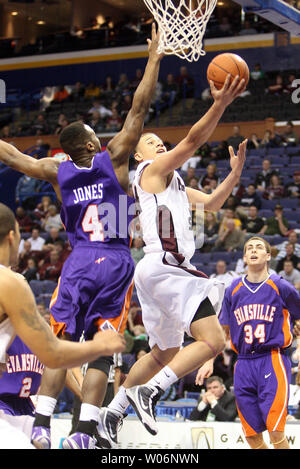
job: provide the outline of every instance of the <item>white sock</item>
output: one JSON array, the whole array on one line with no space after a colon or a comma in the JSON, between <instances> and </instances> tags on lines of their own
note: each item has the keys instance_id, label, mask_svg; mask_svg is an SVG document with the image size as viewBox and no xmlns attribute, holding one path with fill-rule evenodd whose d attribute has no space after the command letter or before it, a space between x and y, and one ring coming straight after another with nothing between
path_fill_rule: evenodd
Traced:
<instances>
[{"instance_id":1,"label":"white sock","mask_svg":"<svg viewBox=\"0 0 300 469\"><path fill-rule=\"evenodd\" d=\"M82 403L80 412L79 421L89 421L93 420L97 422L99 422L99 407L86 403Z\"/></svg>"},{"instance_id":2,"label":"white sock","mask_svg":"<svg viewBox=\"0 0 300 469\"><path fill-rule=\"evenodd\" d=\"M57 399L47 396L43 395L39 395L38 398L36 407L35 412L42 415L47 416L52 416L53 413L57 402Z\"/></svg>"},{"instance_id":3,"label":"white sock","mask_svg":"<svg viewBox=\"0 0 300 469\"><path fill-rule=\"evenodd\" d=\"M126 395L126 390L124 386L120 386L118 391L116 395L113 399L108 406L109 409L117 411L123 414L129 405L129 402Z\"/></svg>"},{"instance_id":4,"label":"white sock","mask_svg":"<svg viewBox=\"0 0 300 469\"><path fill-rule=\"evenodd\" d=\"M174 372L167 366L166 366L145 384L153 386L158 386L163 390L165 391L168 387L175 383L178 379L178 378Z\"/></svg>"}]
</instances>

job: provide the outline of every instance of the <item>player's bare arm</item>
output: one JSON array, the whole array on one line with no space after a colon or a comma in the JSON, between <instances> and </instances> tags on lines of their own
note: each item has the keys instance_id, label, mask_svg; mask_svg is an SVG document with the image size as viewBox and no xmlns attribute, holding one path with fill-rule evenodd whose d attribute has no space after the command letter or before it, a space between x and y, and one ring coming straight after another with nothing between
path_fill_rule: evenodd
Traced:
<instances>
[{"instance_id":1,"label":"player's bare arm","mask_svg":"<svg viewBox=\"0 0 300 469\"><path fill-rule=\"evenodd\" d=\"M148 49L149 55L148 60L143 77L134 95L131 109L128 114L124 123L122 130L108 143L107 148L114 166L115 170L119 167L127 163L130 156L137 144L141 135L144 126L144 122L150 106L151 101L155 91L158 78L160 62L163 56L162 54L158 54L157 51L159 40L159 35L156 31L155 23L152 24L152 37L148 41Z\"/></svg>"},{"instance_id":2,"label":"player's bare arm","mask_svg":"<svg viewBox=\"0 0 300 469\"><path fill-rule=\"evenodd\" d=\"M38 160L21 152L12 145L0 139L0 161L11 168L17 171L25 174L30 177L45 180L52 184L60 200L61 198L59 188L57 182L57 174L60 163L59 161L53 158L46 158Z\"/></svg>"},{"instance_id":3,"label":"player's bare arm","mask_svg":"<svg viewBox=\"0 0 300 469\"><path fill-rule=\"evenodd\" d=\"M235 155L233 148L229 147L231 171L222 183L214 190L212 194L206 194L200 191L190 188L186 188L187 195L190 203L194 205L198 203L204 204L204 209L208 211L218 211L223 205L232 192L233 189L239 180L246 160L247 138L239 146L237 154Z\"/></svg>"},{"instance_id":4,"label":"player's bare arm","mask_svg":"<svg viewBox=\"0 0 300 469\"><path fill-rule=\"evenodd\" d=\"M194 155L195 151L209 139L216 127L227 106L238 96L245 90L245 84L244 80L239 81L237 76L230 85L230 76L227 76L226 80L222 89L217 91L212 81L210 84L212 95L214 99L214 103L206 114L195 124L192 127L185 138L172 150L163 154L144 170L145 175L147 171L147 179L154 177L167 178L171 172L181 167L184 162Z\"/></svg>"},{"instance_id":5,"label":"player's bare arm","mask_svg":"<svg viewBox=\"0 0 300 469\"><path fill-rule=\"evenodd\" d=\"M101 355L110 355L115 352L122 352L125 347L125 341L120 335L113 331L106 331L96 334L93 340L80 343L59 340L52 332L49 326L37 311L33 294L25 279L13 272L8 272L5 268L5 272L0 272L0 309L5 312L10 319L16 333L38 358L46 366L50 368L70 368L96 359Z\"/></svg>"}]
</instances>

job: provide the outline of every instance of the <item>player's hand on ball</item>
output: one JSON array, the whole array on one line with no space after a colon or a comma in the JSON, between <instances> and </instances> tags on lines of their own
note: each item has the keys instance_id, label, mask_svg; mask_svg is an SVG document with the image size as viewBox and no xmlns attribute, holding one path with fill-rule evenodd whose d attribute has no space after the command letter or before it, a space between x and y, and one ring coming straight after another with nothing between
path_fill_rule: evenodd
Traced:
<instances>
[{"instance_id":1,"label":"player's hand on ball","mask_svg":"<svg viewBox=\"0 0 300 469\"><path fill-rule=\"evenodd\" d=\"M112 330L104 330L106 331L97 332L92 341L97 342L97 346L99 346L99 355L107 356L111 355L115 353L119 353L124 351L126 347L126 342L123 336Z\"/></svg>"},{"instance_id":2,"label":"player's hand on ball","mask_svg":"<svg viewBox=\"0 0 300 469\"><path fill-rule=\"evenodd\" d=\"M212 96L215 102L219 103L226 107L234 101L240 94L244 92L246 88L246 84L244 79L240 80L237 75L230 85L231 77L228 73L223 86L219 91L215 86L212 80L209 82Z\"/></svg>"}]
</instances>

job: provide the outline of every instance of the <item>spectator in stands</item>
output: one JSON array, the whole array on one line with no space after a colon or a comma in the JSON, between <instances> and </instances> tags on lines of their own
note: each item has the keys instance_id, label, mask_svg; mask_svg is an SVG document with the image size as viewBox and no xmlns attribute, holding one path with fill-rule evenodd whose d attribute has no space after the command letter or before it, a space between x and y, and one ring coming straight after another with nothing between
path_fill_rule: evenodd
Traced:
<instances>
[{"instance_id":1,"label":"spectator in stands","mask_svg":"<svg viewBox=\"0 0 300 469\"><path fill-rule=\"evenodd\" d=\"M117 109L113 107L111 116L107 118L105 129L111 132L118 132L121 128L123 123L122 119L119 114Z\"/></svg>"},{"instance_id":2,"label":"spectator in stands","mask_svg":"<svg viewBox=\"0 0 300 469\"><path fill-rule=\"evenodd\" d=\"M219 31L222 33L222 36L230 36L233 34L232 31L232 25L231 25L228 17L226 16L222 16L220 20L220 22L218 26Z\"/></svg>"},{"instance_id":3,"label":"spectator in stands","mask_svg":"<svg viewBox=\"0 0 300 469\"><path fill-rule=\"evenodd\" d=\"M112 111L103 105L103 102L99 99L95 99L93 102L93 106L89 109L88 113L91 114L95 113L93 112L98 112L103 120L112 115Z\"/></svg>"},{"instance_id":4,"label":"spectator in stands","mask_svg":"<svg viewBox=\"0 0 300 469\"><path fill-rule=\"evenodd\" d=\"M73 89L70 95L70 100L74 102L79 102L83 101L85 93L85 86L79 81L78 80L75 84Z\"/></svg>"},{"instance_id":5,"label":"spectator in stands","mask_svg":"<svg viewBox=\"0 0 300 469\"><path fill-rule=\"evenodd\" d=\"M49 126L45 118L44 114L40 113L36 118L31 125L32 136L33 135L45 135L49 133Z\"/></svg>"},{"instance_id":6,"label":"spectator in stands","mask_svg":"<svg viewBox=\"0 0 300 469\"><path fill-rule=\"evenodd\" d=\"M298 243L298 234L293 230L289 232L288 236L288 240L280 244L275 246L275 247L278 251L277 255L276 260L277 261L284 258L286 255L286 245L289 243L293 244L294 248L294 254L298 257L300 258L300 243Z\"/></svg>"},{"instance_id":7,"label":"spectator in stands","mask_svg":"<svg viewBox=\"0 0 300 469\"><path fill-rule=\"evenodd\" d=\"M86 99L92 99L99 98L101 93L101 89L100 86L96 85L95 82L91 82L86 88L85 90L84 97Z\"/></svg>"},{"instance_id":8,"label":"spectator in stands","mask_svg":"<svg viewBox=\"0 0 300 469\"><path fill-rule=\"evenodd\" d=\"M49 208L48 212L45 219L42 220L42 224L41 225L43 229L47 232L50 232L51 228L58 228L56 229L61 230L63 229L63 225L59 214L56 206L54 205L50 205Z\"/></svg>"},{"instance_id":9,"label":"spectator in stands","mask_svg":"<svg viewBox=\"0 0 300 469\"><path fill-rule=\"evenodd\" d=\"M49 207L52 203L52 201L50 197L48 196L43 196L40 203L39 202L33 212L34 217L39 220L46 217L47 213L48 213Z\"/></svg>"},{"instance_id":10,"label":"spectator in stands","mask_svg":"<svg viewBox=\"0 0 300 469\"><path fill-rule=\"evenodd\" d=\"M49 262L45 262L41 261L40 264L39 271L40 279L43 280L51 280L57 282L60 276L62 267L62 262L60 261L58 252L56 250L52 250L54 251L51 251L49 256L50 258Z\"/></svg>"},{"instance_id":11,"label":"spectator in stands","mask_svg":"<svg viewBox=\"0 0 300 469\"><path fill-rule=\"evenodd\" d=\"M120 74L118 82L116 86L116 93L121 96L122 96L124 92L129 92L130 90L129 85L129 81L126 74L125 73L121 73L123 74Z\"/></svg>"},{"instance_id":12,"label":"spectator in stands","mask_svg":"<svg viewBox=\"0 0 300 469\"><path fill-rule=\"evenodd\" d=\"M190 181L192 178L196 178L196 174L195 167L192 166L188 166L186 170L186 174L187 173L184 179L185 185L189 186L188 185L190 184Z\"/></svg>"},{"instance_id":13,"label":"spectator in stands","mask_svg":"<svg viewBox=\"0 0 300 469\"><path fill-rule=\"evenodd\" d=\"M54 131L55 136L56 135L59 135L64 128L69 124L69 122L65 115L62 113L61 113L58 118L57 125Z\"/></svg>"},{"instance_id":14,"label":"spectator in stands","mask_svg":"<svg viewBox=\"0 0 300 469\"><path fill-rule=\"evenodd\" d=\"M105 127L105 120L101 118L100 114L98 111L94 111L93 113L92 111L91 117L88 122L88 125L93 129L96 134L102 131Z\"/></svg>"},{"instance_id":15,"label":"spectator in stands","mask_svg":"<svg viewBox=\"0 0 300 469\"><path fill-rule=\"evenodd\" d=\"M299 270L294 268L293 262L290 260L286 260L285 262L284 260L284 265L283 269L279 273L280 276L289 282L293 285L294 285L297 290L300 290L300 272Z\"/></svg>"},{"instance_id":16,"label":"spectator in stands","mask_svg":"<svg viewBox=\"0 0 300 469\"><path fill-rule=\"evenodd\" d=\"M28 259L32 257L31 246L31 244L29 240L25 240L23 239L20 244L19 253L18 272L22 272L26 268L28 261Z\"/></svg>"},{"instance_id":17,"label":"spectator in stands","mask_svg":"<svg viewBox=\"0 0 300 469\"><path fill-rule=\"evenodd\" d=\"M231 392L226 390L223 380L218 376L212 376L207 379L205 384L206 390L205 394L200 397L196 408L191 413L188 419L194 421L198 420L205 421L210 417L209 420L214 420L220 422L227 422L234 421L238 415L234 394Z\"/></svg>"},{"instance_id":18,"label":"spectator in stands","mask_svg":"<svg viewBox=\"0 0 300 469\"><path fill-rule=\"evenodd\" d=\"M53 102L56 103L61 103L64 101L66 101L69 96L69 92L67 90L64 85L60 85L54 95Z\"/></svg>"},{"instance_id":19,"label":"spectator in stands","mask_svg":"<svg viewBox=\"0 0 300 469\"><path fill-rule=\"evenodd\" d=\"M261 208L262 202L260 196L257 194L255 185L253 184L249 184L246 190L243 194L239 199L238 202L238 206L242 208L244 212L252 205L254 205L258 210Z\"/></svg>"},{"instance_id":20,"label":"spectator in stands","mask_svg":"<svg viewBox=\"0 0 300 469\"><path fill-rule=\"evenodd\" d=\"M235 212L238 205L238 200L235 196L231 195L230 195L224 204L222 208L222 210L229 209L233 210Z\"/></svg>"},{"instance_id":21,"label":"spectator in stands","mask_svg":"<svg viewBox=\"0 0 300 469\"><path fill-rule=\"evenodd\" d=\"M231 285L233 279L238 277L238 275L235 271L229 270L227 270L227 265L225 261L223 260L219 260L216 264L216 269L215 273L211 274L209 278L214 278L225 284L225 288Z\"/></svg>"},{"instance_id":22,"label":"spectator in stands","mask_svg":"<svg viewBox=\"0 0 300 469\"><path fill-rule=\"evenodd\" d=\"M27 213L24 209L23 207L19 206L16 210L16 219L19 225L20 232L22 233L31 231L33 225L33 221L32 219Z\"/></svg>"},{"instance_id":23,"label":"spectator in stands","mask_svg":"<svg viewBox=\"0 0 300 469\"><path fill-rule=\"evenodd\" d=\"M270 182L263 194L263 198L270 200L284 197L285 193L285 190L283 185L278 175L277 174L273 174L270 179Z\"/></svg>"},{"instance_id":24,"label":"spectator in stands","mask_svg":"<svg viewBox=\"0 0 300 469\"><path fill-rule=\"evenodd\" d=\"M45 303L41 302L37 302L37 309L38 311L48 324L50 325L50 314L49 310L46 307Z\"/></svg>"},{"instance_id":25,"label":"spectator in stands","mask_svg":"<svg viewBox=\"0 0 300 469\"><path fill-rule=\"evenodd\" d=\"M274 133L272 130L266 130L266 131L260 143L260 147L263 148L272 148L277 147L279 142Z\"/></svg>"},{"instance_id":26,"label":"spectator in stands","mask_svg":"<svg viewBox=\"0 0 300 469\"><path fill-rule=\"evenodd\" d=\"M262 80L264 77L264 73L261 68L261 64L260 63L256 63L253 70L250 72L250 76L252 80L256 81L258 80Z\"/></svg>"},{"instance_id":27,"label":"spectator in stands","mask_svg":"<svg viewBox=\"0 0 300 469\"><path fill-rule=\"evenodd\" d=\"M237 125L236 124L233 128L233 134L227 140L227 142L228 146L232 146L235 152L236 150L237 152L240 143L242 143L245 139L245 137L240 134L240 127Z\"/></svg>"},{"instance_id":28,"label":"spectator in stands","mask_svg":"<svg viewBox=\"0 0 300 469\"><path fill-rule=\"evenodd\" d=\"M300 170L295 170L293 176L293 182L289 183L285 186L285 196L288 197L296 198L300 198Z\"/></svg>"},{"instance_id":29,"label":"spectator in stands","mask_svg":"<svg viewBox=\"0 0 300 469\"><path fill-rule=\"evenodd\" d=\"M275 95L282 95L284 92L284 84L283 77L279 74L278 74L275 79L275 83L269 85L268 90L269 93Z\"/></svg>"},{"instance_id":30,"label":"spectator in stands","mask_svg":"<svg viewBox=\"0 0 300 469\"><path fill-rule=\"evenodd\" d=\"M262 162L262 170L257 173L256 176L255 181L254 183L258 191L262 192L270 185L270 181L271 177L275 174L278 175L278 171L275 169L271 168L271 164L270 160L266 159L265 158Z\"/></svg>"},{"instance_id":31,"label":"spectator in stands","mask_svg":"<svg viewBox=\"0 0 300 469\"><path fill-rule=\"evenodd\" d=\"M205 212L204 217L204 244L207 245L212 245L217 238L218 236L219 228L219 224L217 220L216 214L212 212Z\"/></svg>"},{"instance_id":32,"label":"spectator in stands","mask_svg":"<svg viewBox=\"0 0 300 469\"><path fill-rule=\"evenodd\" d=\"M228 219L226 223L226 228L219 234L212 251L224 251L231 252L237 250L241 250L243 246L245 238L244 233L240 229L236 228L235 223L233 219Z\"/></svg>"},{"instance_id":33,"label":"spectator in stands","mask_svg":"<svg viewBox=\"0 0 300 469\"><path fill-rule=\"evenodd\" d=\"M143 73L142 69L138 68L139 69L136 69L135 77L131 80L129 84L129 88L132 93L134 93L142 79L143 75Z\"/></svg>"},{"instance_id":34,"label":"spectator in stands","mask_svg":"<svg viewBox=\"0 0 300 469\"><path fill-rule=\"evenodd\" d=\"M257 31L253 26L249 20L245 20L244 24L239 32L239 35L253 35L257 34Z\"/></svg>"},{"instance_id":35,"label":"spectator in stands","mask_svg":"<svg viewBox=\"0 0 300 469\"><path fill-rule=\"evenodd\" d=\"M44 238L40 236L40 230L38 227L34 227L31 232L31 237L27 239L30 242L31 246L31 251L42 251L45 241L45 239Z\"/></svg>"},{"instance_id":36,"label":"spectator in stands","mask_svg":"<svg viewBox=\"0 0 300 469\"><path fill-rule=\"evenodd\" d=\"M60 241L64 243L64 241L60 235L60 232L58 228L56 227L52 227L49 232L45 240L44 247L43 245L43 250L47 252L55 249L55 243L58 241Z\"/></svg>"},{"instance_id":37,"label":"spectator in stands","mask_svg":"<svg viewBox=\"0 0 300 469\"><path fill-rule=\"evenodd\" d=\"M131 255L134 261L135 265L144 257L144 252L143 248L144 244L143 239L142 237L137 237L133 239L131 250Z\"/></svg>"},{"instance_id":38,"label":"spectator in stands","mask_svg":"<svg viewBox=\"0 0 300 469\"><path fill-rule=\"evenodd\" d=\"M7 139L13 137L13 135L11 131L9 126L7 125L5 126L1 129L1 138L3 139Z\"/></svg>"},{"instance_id":39,"label":"spectator in stands","mask_svg":"<svg viewBox=\"0 0 300 469\"><path fill-rule=\"evenodd\" d=\"M290 120L287 124L286 131L283 133L282 138L283 142L288 146L295 146L297 145L299 141L299 137L295 131L294 130L294 126L292 122Z\"/></svg>"},{"instance_id":40,"label":"spectator in stands","mask_svg":"<svg viewBox=\"0 0 300 469\"><path fill-rule=\"evenodd\" d=\"M295 83L296 77L296 75L292 73L288 77L288 82L285 86L285 91L290 94L291 94L296 90L298 89L298 85L296 81Z\"/></svg>"},{"instance_id":41,"label":"spectator in stands","mask_svg":"<svg viewBox=\"0 0 300 469\"><path fill-rule=\"evenodd\" d=\"M188 187L192 188L196 190L199 190L198 181L199 180L195 177L193 178L191 178L189 182Z\"/></svg>"},{"instance_id":42,"label":"spectator in stands","mask_svg":"<svg viewBox=\"0 0 300 469\"><path fill-rule=\"evenodd\" d=\"M267 218L266 223L266 225L262 228L261 233L261 234L270 235L277 235L286 236L288 232L288 225L289 227L288 221L283 215L283 207L279 204L278 203L275 207L274 212L274 216Z\"/></svg>"},{"instance_id":43,"label":"spectator in stands","mask_svg":"<svg viewBox=\"0 0 300 469\"><path fill-rule=\"evenodd\" d=\"M211 148L211 154L215 153L216 155L217 156L213 159L220 160L226 160L228 159L230 155L229 156L228 144L226 140L222 140L224 141L221 141L215 146Z\"/></svg>"},{"instance_id":44,"label":"spectator in stands","mask_svg":"<svg viewBox=\"0 0 300 469\"><path fill-rule=\"evenodd\" d=\"M162 91L162 99L170 105L174 104L178 98L179 90L179 86L175 79L174 75L170 72L167 76L167 77L165 82L163 82Z\"/></svg>"},{"instance_id":45,"label":"spectator in stands","mask_svg":"<svg viewBox=\"0 0 300 469\"><path fill-rule=\"evenodd\" d=\"M263 218L258 216L258 210L256 206L252 204L249 208L247 217L243 222L242 227L245 234L260 234L265 224L265 222Z\"/></svg>"},{"instance_id":46,"label":"spectator in stands","mask_svg":"<svg viewBox=\"0 0 300 469\"><path fill-rule=\"evenodd\" d=\"M115 86L113 82L113 79L111 75L107 75L105 79L105 81L102 87L102 93L104 97L108 100L111 100L115 95Z\"/></svg>"},{"instance_id":47,"label":"spectator in stands","mask_svg":"<svg viewBox=\"0 0 300 469\"><path fill-rule=\"evenodd\" d=\"M71 252L71 248L70 250L68 246L65 246L65 244L63 240L59 239L58 240L54 242L54 250L58 253L59 259L62 264L66 261L69 256Z\"/></svg>"},{"instance_id":48,"label":"spectator in stands","mask_svg":"<svg viewBox=\"0 0 300 469\"><path fill-rule=\"evenodd\" d=\"M217 168L216 164L212 163L210 165L209 163L206 169L206 173L199 179L199 188L202 189L209 185L211 181L211 180L215 180L217 184L218 185L220 181L219 176L217 173Z\"/></svg>"},{"instance_id":49,"label":"spectator in stands","mask_svg":"<svg viewBox=\"0 0 300 469\"><path fill-rule=\"evenodd\" d=\"M277 273L283 270L285 261L288 260L292 262L295 269L299 269L300 267L300 259L299 257L295 255L294 250L295 252L295 247L293 243L288 242L285 247L286 253L285 257L281 259L277 262L276 269Z\"/></svg>"},{"instance_id":50,"label":"spectator in stands","mask_svg":"<svg viewBox=\"0 0 300 469\"><path fill-rule=\"evenodd\" d=\"M239 217L237 215L236 217L236 212L231 208L226 208L224 211L221 221L219 230L219 234L223 233L224 230L226 230L228 221L231 220L233 220L235 225L235 228L240 229L242 228L242 223Z\"/></svg>"},{"instance_id":51,"label":"spectator in stands","mask_svg":"<svg viewBox=\"0 0 300 469\"><path fill-rule=\"evenodd\" d=\"M249 150L253 149L257 149L261 146L260 145L261 140L258 138L257 134L253 133L249 139L248 138L247 149Z\"/></svg>"},{"instance_id":52,"label":"spectator in stands","mask_svg":"<svg viewBox=\"0 0 300 469\"><path fill-rule=\"evenodd\" d=\"M122 119L125 120L126 117L131 108L132 104L132 97L130 93L125 93L125 94L123 97L120 108L120 114Z\"/></svg>"},{"instance_id":53,"label":"spectator in stands","mask_svg":"<svg viewBox=\"0 0 300 469\"><path fill-rule=\"evenodd\" d=\"M32 280L39 280L39 276L37 271L37 267L36 260L32 257L30 257L27 261L27 263L26 268L20 273L24 276L28 283Z\"/></svg>"},{"instance_id":54,"label":"spectator in stands","mask_svg":"<svg viewBox=\"0 0 300 469\"><path fill-rule=\"evenodd\" d=\"M22 206L26 210L33 210L36 204L35 199L36 201L35 194L39 193L40 187L40 182L36 179L30 177L26 175L22 175L19 179L16 186L16 204Z\"/></svg>"},{"instance_id":55,"label":"spectator in stands","mask_svg":"<svg viewBox=\"0 0 300 469\"><path fill-rule=\"evenodd\" d=\"M194 89L195 85L194 80L188 73L187 67L185 66L181 66L179 71L179 75L176 77L176 81L179 87L179 97L184 98L190 98L194 97Z\"/></svg>"}]
</instances>

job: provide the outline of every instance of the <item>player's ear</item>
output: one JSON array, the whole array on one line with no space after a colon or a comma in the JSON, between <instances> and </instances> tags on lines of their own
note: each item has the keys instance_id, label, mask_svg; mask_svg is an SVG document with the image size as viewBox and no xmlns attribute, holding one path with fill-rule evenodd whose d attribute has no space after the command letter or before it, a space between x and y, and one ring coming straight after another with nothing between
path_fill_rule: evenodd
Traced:
<instances>
[{"instance_id":1,"label":"player's ear","mask_svg":"<svg viewBox=\"0 0 300 469\"><path fill-rule=\"evenodd\" d=\"M140 163L142 161L142 157L137 151L134 155L134 159L138 162Z\"/></svg>"},{"instance_id":2,"label":"player's ear","mask_svg":"<svg viewBox=\"0 0 300 469\"><path fill-rule=\"evenodd\" d=\"M90 152L94 152L96 148L95 149L95 145L92 141L88 141L86 144L86 149Z\"/></svg>"}]
</instances>

